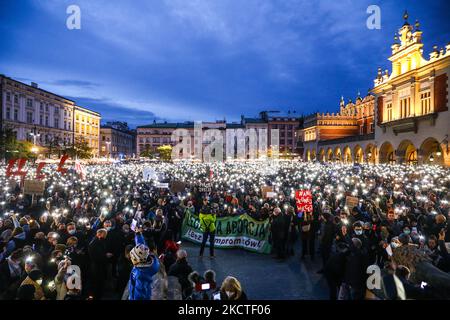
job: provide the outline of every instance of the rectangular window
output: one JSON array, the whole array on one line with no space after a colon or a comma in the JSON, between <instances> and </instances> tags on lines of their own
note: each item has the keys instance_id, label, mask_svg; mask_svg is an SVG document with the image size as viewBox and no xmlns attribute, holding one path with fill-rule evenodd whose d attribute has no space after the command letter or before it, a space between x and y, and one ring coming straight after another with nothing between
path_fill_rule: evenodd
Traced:
<instances>
[{"instance_id":1,"label":"rectangular window","mask_svg":"<svg viewBox=\"0 0 450 320\"><path fill-rule=\"evenodd\" d=\"M49 110L49 108L48 103L45 107L46 112L50 111Z\"/></svg>"},{"instance_id":2,"label":"rectangular window","mask_svg":"<svg viewBox=\"0 0 450 320\"><path fill-rule=\"evenodd\" d=\"M407 98L402 98L400 101L400 116L401 118L405 118L411 116L410 103L410 97L405 97Z\"/></svg>"},{"instance_id":3,"label":"rectangular window","mask_svg":"<svg viewBox=\"0 0 450 320\"><path fill-rule=\"evenodd\" d=\"M422 114L427 114L432 112L431 107L431 93L430 91L426 91L428 92L421 93L421 110Z\"/></svg>"},{"instance_id":4,"label":"rectangular window","mask_svg":"<svg viewBox=\"0 0 450 320\"><path fill-rule=\"evenodd\" d=\"M55 128L59 128L59 118L55 118L54 121L54 126Z\"/></svg>"},{"instance_id":5,"label":"rectangular window","mask_svg":"<svg viewBox=\"0 0 450 320\"><path fill-rule=\"evenodd\" d=\"M18 95L14 95L14 103L18 104L19 102Z\"/></svg>"},{"instance_id":6,"label":"rectangular window","mask_svg":"<svg viewBox=\"0 0 450 320\"><path fill-rule=\"evenodd\" d=\"M6 101L10 102L11 100L11 94L8 92L7 91L6 97Z\"/></svg>"},{"instance_id":7,"label":"rectangular window","mask_svg":"<svg viewBox=\"0 0 450 320\"><path fill-rule=\"evenodd\" d=\"M44 125L43 119L43 115L41 113L40 118L40 122L39 120L40 125Z\"/></svg>"},{"instance_id":8,"label":"rectangular window","mask_svg":"<svg viewBox=\"0 0 450 320\"><path fill-rule=\"evenodd\" d=\"M40 102L40 110L42 113L43 109L43 104L44 103Z\"/></svg>"},{"instance_id":9,"label":"rectangular window","mask_svg":"<svg viewBox=\"0 0 450 320\"><path fill-rule=\"evenodd\" d=\"M47 126L48 128L49 124L49 118L47 115L45 118L45 126Z\"/></svg>"},{"instance_id":10,"label":"rectangular window","mask_svg":"<svg viewBox=\"0 0 450 320\"><path fill-rule=\"evenodd\" d=\"M390 102L391 103L387 103L387 121L391 121L393 120L392 115L393 115L392 112L392 103Z\"/></svg>"},{"instance_id":11,"label":"rectangular window","mask_svg":"<svg viewBox=\"0 0 450 320\"><path fill-rule=\"evenodd\" d=\"M359 132L360 130L359 134L362 135L364 134L364 125L360 125L360 129Z\"/></svg>"},{"instance_id":12,"label":"rectangular window","mask_svg":"<svg viewBox=\"0 0 450 320\"><path fill-rule=\"evenodd\" d=\"M31 112L27 112L27 122L28 124L32 124L33 122L33 113Z\"/></svg>"},{"instance_id":13,"label":"rectangular window","mask_svg":"<svg viewBox=\"0 0 450 320\"><path fill-rule=\"evenodd\" d=\"M14 121L18 121L18 109L14 109Z\"/></svg>"},{"instance_id":14,"label":"rectangular window","mask_svg":"<svg viewBox=\"0 0 450 320\"><path fill-rule=\"evenodd\" d=\"M10 107L7 107L6 110L6 119L9 119L7 120L11 119L11 111Z\"/></svg>"},{"instance_id":15,"label":"rectangular window","mask_svg":"<svg viewBox=\"0 0 450 320\"><path fill-rule=\"evenodd\" d=\"M26 106L28 107L32 107L32 99L27 99Z\"/></svg>"}]
</instances>

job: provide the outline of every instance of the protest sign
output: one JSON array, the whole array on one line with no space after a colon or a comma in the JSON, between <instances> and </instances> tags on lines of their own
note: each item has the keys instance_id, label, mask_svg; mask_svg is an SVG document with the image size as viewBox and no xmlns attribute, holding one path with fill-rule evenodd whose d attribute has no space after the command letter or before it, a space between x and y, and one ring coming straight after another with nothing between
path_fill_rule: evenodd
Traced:
<instances>
[{"instance_id":1,"label":"protest sign","mask_svg":"<svg viewBox=\"0 0 450 320\"><path fill-rule=\"evenodd\" d=\"M157 188L164 189L168 189L169 187L169 183L156 183L155 186Z\"/></svg>"},{"instance_id":2,"label":"protest sign","mask_svg":"<svg viewBox=\"0 0 450 320\"><path fill-rule=\"evenodd\" d=\"M216 225L215 248L240 248L259 253L270 254L271 250L271 245L268 240L270 224L268 219L264 221L258 221L245 214L238 216L230 216L217 218ZM192 242L200 244L202 241L202 233L200 229L200 221L197 215L188 212L183 220L182 229L182 234L183 238Z\"/></svg>"},{"instance_id":3,"label":"protest sign","mask_svg":"<svg viewBox=\"0 0 450 320\"><path fill-rule=\"evenodd\" d=\"M24 180L24 194L37 195L43 195L45 188L45 183L44 181L32 180Z\"/></svg>"},{"instance_id":4,"label":"protest sign","mask_svg":"<svg viewBox=\"0 0 450 320\"><path fill-rule=\"evenodd\" d=\"M312 200L312 194L310 190L304 190L306 189L302 190L296 190L295 196L296 202L297 210L303 212L307 212L309 213L313 211Z\"/></svg>"},{"instance_id":5,"label":"protest sign","mask_svg":"<svg viewBox=\"0 0 450 320\"><path fill-rule=\"evenodd\" d=\"M261 190L263 198L268 198L268 193L271 192L273 193L274 191L274 187L272 186L264 186L260 188L262 189Z\"/></svg>"},{"instance_id":6,"label":"protest sign","mask_svg":"<svg viewBox=\"0 0 450 320\"><path fill-rule=\"evenodd\" d=\"M185 183L184 183L180 181L174 181L170 183L170 191L174 193L182 192L184 191L186 186Z\"/></svg>"},{"instance_id":7,"label":"protest sign","mask_svg":"<svg viewBox=\"0 0 450 320\"><path fill-rule=\"evenodd\" d=\"M356 197L351 196L347 196L346 199L346 205L350 211L351 210L353 209L353 207L358 206L359 202L359 199Z\"/></svg>"},{"instance_id":8,"label":"protest sign","mask_svg":"<svg viewBox=\"0 0 450 320\"><path fill-rule=\"evenodd\" d=\"M278 193L272 192L267 192L266 194L266 198L276 198L277 194Z\"/></svg>"}]
</instances>

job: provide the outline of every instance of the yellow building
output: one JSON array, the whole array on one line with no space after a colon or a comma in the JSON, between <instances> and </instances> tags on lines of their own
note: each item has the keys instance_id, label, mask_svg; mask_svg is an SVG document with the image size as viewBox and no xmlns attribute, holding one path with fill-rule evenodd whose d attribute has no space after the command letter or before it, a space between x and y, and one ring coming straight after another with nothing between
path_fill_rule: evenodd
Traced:
<instances>
[{"instance_id":1,"label":"yellow building","mask_svg":"<svg viewBox=\"0 0 450 320\"><path fill-rule=\"evenodd\" d=\"M93 149L93 156L98 158L99 154L100 123L101 117L99 113L90 110L79 106L75 106L74 111L74 127L75 139L82 137L81 138L88 142L89 146Z\"/></svg>"},{"instance_id":2,"label":"yellow building","mask_svg":"<svg viewBox=\"0 0 450 320\"><path fill-rule=\"evenodd\" d=\"M444 48L438 49L436 45L428 60L423 57L422 33L418 22L413 26L408 23L408 15L405 11L403 25L399 30L391 47L392 53L389 59L392 64L391 75L387 70L383 73L379 67L377 78L374 81L374 87L372 91L376 96L377 105L375 142L378 162L383 163L392 162L412 164L419 163L434 163L450 165L450 147L449 143L450 129L450 117L448 91L448 78L450 70L450 43Z\"/></svg>"}]
</instances>

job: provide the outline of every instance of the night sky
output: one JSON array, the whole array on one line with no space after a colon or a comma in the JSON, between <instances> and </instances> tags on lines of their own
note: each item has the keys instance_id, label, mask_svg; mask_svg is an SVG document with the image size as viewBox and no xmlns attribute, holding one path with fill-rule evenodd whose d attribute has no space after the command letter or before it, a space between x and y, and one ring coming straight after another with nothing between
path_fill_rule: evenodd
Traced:
<instances>
[{"instance_id":1,"label":"night sky","mask_svg":"<svg viewBox=\"0 0 450 320\"><path fill-rule=\"evenodd\" d=\"M40 87L75 100L79 105L101 112L103 122L110 120L127 121L132 127L153 122L153 119L172 121L199 120L206 121L224 119L237 122L241 114L256 116L260 110L291 110L303 115L318 111L338 112L340 96L354 100L359 90L364 96L372 86L378 66L390 69L388 58L394 34L403 23L403 10L408 9L410 24L419 19L425 45L424 56L428 58L433 45L444 46L450 41L449 1L387 1L343 0L335 1L267 0L174 0L124 1L98 0L42 1L0 0L0 73L24 82L37 82ZM66 7L76 3L81 9L81 30L67 30L66 25ZM366 27L367 7L373 4L381 7L381 30L370 30Z\"/></svg>"}]
</instances>

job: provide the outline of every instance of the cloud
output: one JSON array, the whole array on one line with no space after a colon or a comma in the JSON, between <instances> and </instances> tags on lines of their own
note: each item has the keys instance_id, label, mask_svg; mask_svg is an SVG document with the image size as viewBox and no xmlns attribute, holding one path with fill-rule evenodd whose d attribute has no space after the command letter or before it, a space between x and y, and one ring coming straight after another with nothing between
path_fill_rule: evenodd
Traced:
<instances>
[{"instance_id":1,"label":"cloud","mask_svg":"<svg viewBox=\"0 0 450 320\"><path fill-rule=\"evenodd\" d=\"M91 89L99 86L99 84L92 82L84 80L75 80L63 79L59 79L61 80L57 80L49 82L49 84L59 86L65 86L78 87L87 88Z\"/></svg>"},{"instance_id":2,"label":"cloud","mask_svg":"<svg viewBox=\"0 0 450 320\"><path fill-rule=\"evenodd\" d=\"M94 110L100 113L102 118L102 123L109 121L122 121L127 122L129 126L133 128L144 123L150 123L154 120L159 120L160 118L156 116L153 112L142 110L132 109L118 104L108 99L98 99L86 97L67 97L76 102L78 106L86 107L90 109Z\"/></svg>"}]
</instances>

